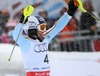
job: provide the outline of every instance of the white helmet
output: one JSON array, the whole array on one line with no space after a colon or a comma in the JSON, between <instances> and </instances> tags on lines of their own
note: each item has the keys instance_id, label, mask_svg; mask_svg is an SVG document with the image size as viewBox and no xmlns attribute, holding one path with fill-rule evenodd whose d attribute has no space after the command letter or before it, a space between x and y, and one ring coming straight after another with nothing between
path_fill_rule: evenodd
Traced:
<instances>
[{"instance_id":1,"label":"white helmet","mask_svg":"<svg viewBox=\"0 0 100 76\"><path fill-rule=\"evenodd\" d=\"M27 19L27 21L25 25L24 26L24 30L25 34L28 34L28 29L36 29L43 32L46 31L46 21L40 16L29 16Z\"/></svg>"}]
</instances>

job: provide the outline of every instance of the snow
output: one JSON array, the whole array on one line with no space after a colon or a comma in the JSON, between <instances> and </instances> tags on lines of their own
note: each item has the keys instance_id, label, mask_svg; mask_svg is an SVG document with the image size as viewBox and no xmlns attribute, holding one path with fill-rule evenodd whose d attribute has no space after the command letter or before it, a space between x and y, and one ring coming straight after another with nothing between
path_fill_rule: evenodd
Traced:
<instances>
[{"instance_id":1,"label":"snow","mask_svg":"<svg viewBox=\"0 0 100 76\"><path fill-rule=\"evenodd\" d=\"M71 53L65 52L55 52L51 51L49 52L50 58L51 72L51 76L100 76L100 52L69 52ZM13 54L11 61L9 63L7 59L8 59L13 47L13 45L9 44L0 44L0 67L1 71L3 69L7 70L6 69L12 70L10 69L14 70L15 69L19 70L17 69L21 70L20 69L24 70L22 59L20 49L17 45L16 47Z\"/></svg>"}]
</instances>

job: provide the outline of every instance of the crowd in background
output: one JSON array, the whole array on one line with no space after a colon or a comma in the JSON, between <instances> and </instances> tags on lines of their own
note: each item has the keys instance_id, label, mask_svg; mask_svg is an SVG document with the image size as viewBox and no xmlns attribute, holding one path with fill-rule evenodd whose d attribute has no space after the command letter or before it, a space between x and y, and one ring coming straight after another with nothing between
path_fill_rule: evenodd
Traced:
<instances>
[{"instance_id":1,"label":"crowd in background","mask_svg":"<svg viewBox=\"0 0 100 76\"><path fill-rule=\"evenodd\" d=\"M90 14L81 12L82 11L78 10L70 21L66 26L52 41L50 45L50 50L54 50L55 52L55 50L66 51L83 51L83 52L87 51L91 52L89 51L94 51L94 47L93 49L92 44L93 42L93 47L94 45L96 51L99 51L100 50L99 45L100 43L99 38L95 39L94 40L93 36L99 36L99 31L96 31L100 29L100 21L97 20L93 18ZM18 23L15 19L11 20L10 17L10 15L8 11L6 10L1 10L0 13L0 43L7 43L14 44L14 41L12 37L12 33L14 28L17 24ZM48 29L53 26L53 25L64 13L65 12L67 11L67 8L65 7L64 6L60 12L60 16L56 19L50 19L48 18L48 14L46 10L40 11L39 14L40 15L46 20L47 24L47 29ZM86 10L93 14L98 18L99 18L99 13L95 11L95 9L94 8L91 0L88 0L84 1L83 5ZM74 32L78 31L79 31L78 33L74 33ZM84 37L86 37L85 39L81 39ZM81 38L79 41L78 38L79 38L81 37ZM85 34L84 32L85 29ZM82 32L83 30L83 33L80 32ZM70 32L71 32L73 33L69 33ZM76 41L75 39L76 37Z\"/></svg>"}]
</instances>

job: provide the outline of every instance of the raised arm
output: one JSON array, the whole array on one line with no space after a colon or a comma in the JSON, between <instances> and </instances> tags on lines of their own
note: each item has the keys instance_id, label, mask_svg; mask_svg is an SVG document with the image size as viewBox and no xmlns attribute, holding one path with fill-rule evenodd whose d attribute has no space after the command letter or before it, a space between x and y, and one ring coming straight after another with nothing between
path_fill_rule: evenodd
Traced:
<instances>
[{"instance_id":1,"label":"raised arm","mask_svg":"<svg viewBox=\"0 0 100 76\"><path fill-rule=\"evenodd\" d=\"M55 23L53 27L48 30L47 31L48 34L47 35L49 36L48 41L49 42L62 30L67 24L70 20L71 19L71 15L70 17L67 13L63 13L65 14Z\"/></svg>"},{"instance_id":2,"label":"raised arm","mask_svg":"<svg viewBox=\"0 0 100 76\"><path fill-rule=\"evenodd\" d=\"M48 41L49 42L63 29L67 24L75 13L78 8L78 6L75 6L79 3L78 2L77 0L70 0L68 4L68 9L69 7L68 12L65 12L63 16L55 23L53 27L48 30L47 30L46 34L49 36ZM76 3L77 3L77 4L76 5Z\"/></svg>"},{"instance_id":3,"label":"raised arm","mask_svg":"<svg viewBox=\"0 0 100 76\"><path fill-rule=\"evenodd\" d=\"M19 24L15 27L13 34L13 38L16 42L21 48L22 51L28 51L29 48L31 43L30 42L29 40L25 39L24 35L23 37L22 35L23 27L26 22L27 22L27 18L33 13L34 9L34 7L30 5L29 5L27 6L26 6L22 12L20 22L19 20Z\"/></svg>"},{"instance_id":4,"label":"raised arm","mask_svg":"<svg viewBox=\"0 0 100 76\"><path fill-rule=\"evenodd\" d=\"M20 22L15 28L13 32L13 38L16 42L17 36L18 38L17 43L20 47L22 50L23 51L27 51L29 46L30 46L30 41L26 39L25 38L22 34L23 29L22 28L22 24ZM18 36L20 29L21 30L21 34L20 32L19 38Z\"/></svg>"}]
</instances>

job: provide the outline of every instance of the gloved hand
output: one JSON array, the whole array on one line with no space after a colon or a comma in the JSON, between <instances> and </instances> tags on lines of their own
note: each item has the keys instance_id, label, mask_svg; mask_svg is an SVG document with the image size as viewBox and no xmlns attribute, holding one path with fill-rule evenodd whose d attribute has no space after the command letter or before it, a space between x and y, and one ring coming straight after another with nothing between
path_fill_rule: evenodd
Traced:
<instances>
[{"instance_id":1,"label":"gloved hand","mask_svg":"<svg viewBox=\"0 0 100 76\"><path fill-rule=\"evenodd\" d=\"M68 4L68 9L69 7L68 14L71 16L73 16L77 10L78 9L78 5L79 5L77 0L70 0Z\"/></svg>"},{"instance_id":2,"label":"gloved hand","mask_svg":"<svg viewBox=\"0 0 100 76\"><path fill-rule=\"evenodd\" d=\"M27 6L23 9L21 13L21 17L19 22L22 23L24 23L24 25L27 21L29 16L33 13L34 9L34 7L30 5Z\"/></svg>"},{"instance_id":3,"label":"gloved hand","mask_svg":"<svg viewBox=\"0 0 100 76\"><path fill-rule=\"evenodd\" d=\"M24 16L22 11L21 17L19 21L19 23L23 23L25 24L27 21L29 16L27 17L25 21L24 20ZM23 21L24 21L25 22L23 22Z\"/></svg>"},{"instance_id":4,"label":"gloved hand","mask_svg":"<svg viewBox=\"0 0 100 76\"><path fill-rule=\"evenodd\" d=\"M23 23L24 17L23 13L22 15L21 13L21 19L20 17L19 23Z\"/></svg>"}]
</instances>

